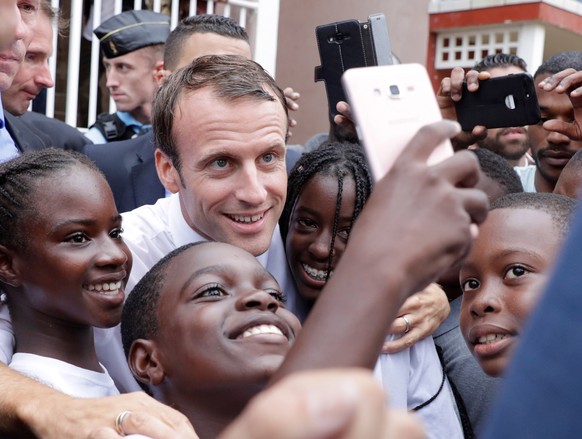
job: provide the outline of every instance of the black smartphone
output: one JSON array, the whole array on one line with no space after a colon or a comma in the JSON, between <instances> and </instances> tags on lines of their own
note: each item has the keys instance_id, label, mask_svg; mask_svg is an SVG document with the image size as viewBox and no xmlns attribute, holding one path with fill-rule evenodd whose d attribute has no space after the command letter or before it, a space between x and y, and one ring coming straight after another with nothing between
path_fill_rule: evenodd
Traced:
<instances>
[{"instance_id":1,"label":"black smartphone","mask_svg":"<svg viewBox=\"0 0 582 439\"><path fill-rule=\"evenodd\" d=\"M332 118L337 112L335 108L338 101L347 101L341 82L341 78L344 72L351 68L392 64L392 55L386 21L384 14L379 13L370 15L365 23L354 19L331 23L317 26L315 32L321 64L315 68L315 81L324 81L325 85L329 111Z\"/></svg>"},{"instance_id":2,"label":"black smartphone","mask_svg":"<svg viewBox=\"0 0 582 439\"><path fill-rule=\"evenodd\" d=\"M455 104L458 121L464 131L471 131L475 126L480 125L490 128L519 127L538 123L541 117L533 79L528 73L518 73L488 79L479 82L479 89L474 92L468 91L466 83L463 84L462 99Z\"/></svg>"}]
</instances>

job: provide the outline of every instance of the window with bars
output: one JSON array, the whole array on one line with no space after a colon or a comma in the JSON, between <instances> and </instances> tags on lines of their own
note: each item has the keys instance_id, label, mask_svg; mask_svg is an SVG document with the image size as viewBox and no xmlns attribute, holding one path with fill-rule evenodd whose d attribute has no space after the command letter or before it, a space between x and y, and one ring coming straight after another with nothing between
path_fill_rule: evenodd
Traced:
<instances>
[{"instance_id":1,"label":"window with bars","mask_svg":"<svg viewBox=\"0 0 582 439\"><path fill-rule=\"evenodd\" d=\"M481 29L469 31L457 31L445 32L437 34L435 65L436 69L449 69L457 66L464 67L471 67L487 55L497 53L504 53L517 54L520 40L520 28L498 28L496 29Z\"/></svg>"}]
</instances>

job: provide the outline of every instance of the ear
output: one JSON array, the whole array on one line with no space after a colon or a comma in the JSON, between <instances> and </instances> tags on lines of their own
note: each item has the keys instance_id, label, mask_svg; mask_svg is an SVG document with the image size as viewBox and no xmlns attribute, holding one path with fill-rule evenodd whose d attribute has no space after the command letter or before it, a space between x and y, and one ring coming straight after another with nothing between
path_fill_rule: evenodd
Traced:
<instances>
[{"instance_id":1,"label":"ear","mask_svg":"<svg viewBox=\"0 0 582 439\"><path fill-rule=\"evenodd\" d=\"M158 147L155 152L155 163L158 176L161 182L166 189L171 192L174 193L178 192L182 186L180 176L177 170L174 166L171 159L163 152Z\"/></svg>"},{"instance_id":2,"label":"ear","mask_svg":"<svg viewBox=\"0 0 582 439\"><path fill-rule=\"evenodd\" d=\"M16 252L0 244L0 280L5 283L13 287L19 287L21 283L20 275L17 262L15 261L16 257Z\"/></svg>"},{"instance_id":3,"label":"ear","mask_svg":"<svg viewBox=\"0 0 582 439\"><path fill-rule=\"evenodd\" d=\"M163 61L159 60L154 66L153 71L154 78L157 83L158 87L161 86L165 79L169 74L171 72L164 70L164 65Z\"/></svg>"},{"instance_id":4,"label":"ear","mask_svg":"<svg viewBox=\"0 0 582 439\"><path fill-rule=\"evenodd\" d=\"M153 386L158 386L163 382L165 375L162 363L160 363L155 341L151 340L137 339L133 343L129 351L128 358L128 365L133 375L142 383Z\"/></svg>"},{"instance_id":5,"label":"ear","mask_svg":"<svg viewBox=\"0 0 582 439\"><path fill-rule=\"evenodd\" d=\"M158 85L159 88L165 81L171 73L169 70L165 70L162 64L161 68L157 69L156 70L154 74Z\"/></svg>"}]
</instances>

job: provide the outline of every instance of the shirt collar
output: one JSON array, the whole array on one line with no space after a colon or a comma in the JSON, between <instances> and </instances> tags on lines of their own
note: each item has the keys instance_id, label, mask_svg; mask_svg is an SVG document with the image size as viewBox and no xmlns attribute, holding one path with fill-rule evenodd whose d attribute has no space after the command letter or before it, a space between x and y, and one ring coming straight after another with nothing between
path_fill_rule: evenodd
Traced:
<instances>
[{"instance_id":1,"label":"shirt collar","mask_svg":"<svg viewBox=\"0 0 582 439\"><path fill-rule=\"evenodd\" d=\"M131 115L131 113L118 111L117 115L122 122L127 126L131 126L140 127L148 126L150 124L144 124L140 122Z\"/></svg>"}]
</instances>

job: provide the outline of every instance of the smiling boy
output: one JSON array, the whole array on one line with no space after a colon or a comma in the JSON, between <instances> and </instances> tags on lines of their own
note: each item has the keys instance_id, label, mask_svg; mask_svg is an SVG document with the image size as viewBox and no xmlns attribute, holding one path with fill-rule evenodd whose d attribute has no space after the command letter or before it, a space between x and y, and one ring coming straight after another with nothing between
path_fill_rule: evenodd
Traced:
<instances>
[{"instance_id":1,"label":"smiling boy","mask_svg":"<svg viewBox=\"0 0 582 439\"><path fill-rule=\"evenodd\" d=\"M189 418L201 438L214 437L241 412L248 400L264 387L279 367L300 330L300 322L284 305L284 297L276 280L250 253L228 244L212 242L200 242L182 247L170 253L154 266L138 283L126 302L122 319L122 334L124 347L132 373L157 399L179 410Z\"/></svg>"},{"instance_id":2,"label":"smiling boy","mask_svg":"<svg viewBox=\"0 0 582 439\"><path fill-rule=\"evenodd\" d=\"M493 376L503 375L517 344L525 322L537 302L540 291L549 273L553 261L561 245L568 228L568 221L576 206L576 202L570 198L556 194L534 193L517 193L504 196L493 203L487 219L480 229L480 234L460 271L460 279L463 295L460 317L460 327L469 349L487 374Z\"/></svg>"}]
</instances>

